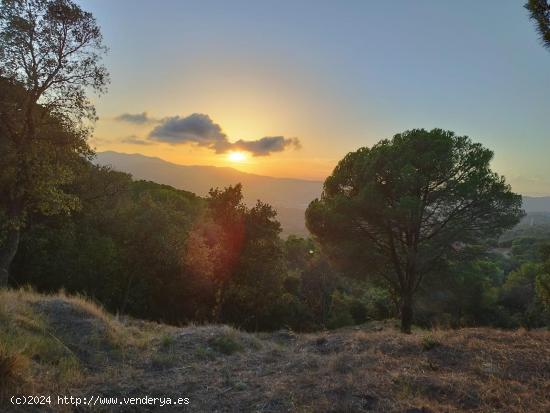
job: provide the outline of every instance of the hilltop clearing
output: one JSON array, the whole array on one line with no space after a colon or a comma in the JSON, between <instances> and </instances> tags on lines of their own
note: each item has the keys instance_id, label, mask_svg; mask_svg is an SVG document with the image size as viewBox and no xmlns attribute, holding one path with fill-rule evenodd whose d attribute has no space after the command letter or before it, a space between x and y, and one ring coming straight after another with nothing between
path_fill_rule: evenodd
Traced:
<instances>
[{"instance_id":1,"label":"hilltop clearing","mask_svg":"<svg viewBox=\"0 0 550 413\"><path fill-rule=\"evenodd\" d=\"M0 383L5 406L11 411L33 411L28 408L13 409L6 397L14 393L85 396L142 397L189 397L188 411L329 412L411 412L472 411L541 412L550 410L550 331L502 331L484 328L452 331L415 331L410 335L401 335L391 323L372 323L359 327L312 334L296 334L286 331L250 334L225 326L192 326L179 328L130 319L113 317L89 301L61 294L46 296L27 291L0 291ZM83 408L76 411L146 411L154 407ZM52 406L49 411L71 411L70 407ZM176 408L164 407L161 411L182 411L182 406Z\"/></svg>"}]
</instances>

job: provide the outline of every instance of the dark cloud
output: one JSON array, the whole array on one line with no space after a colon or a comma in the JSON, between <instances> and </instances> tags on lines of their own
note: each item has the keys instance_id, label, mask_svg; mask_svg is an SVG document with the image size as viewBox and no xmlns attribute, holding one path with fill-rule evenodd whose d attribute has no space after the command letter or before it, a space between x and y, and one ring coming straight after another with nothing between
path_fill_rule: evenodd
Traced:
<instances>
[{"instance_id":1,"label":"dark cloud","mask_svg":"<svg viewBox=\"0 0 550 413\"><path fill-rule=\"evenodd\" d=\"M282 136L276 136L272 137L264 137L257 140L249 141L239 140L232 144L232 149L246 150L254 155L252 156L266 156L273 152L279 152L283 151L288 147L293 147L298 150L301 146L299 140L296 138L286 138Z\"/></svg>"},{"instance_id":2,"label":"dark cloud","mask_svg":"<svg viewBox=\"0 0 550 413\"><path fill-rule=\"evenodd\" d=\"M215 150L218 154L226 151L230 145L229 141L219 125L213 122L209 115L196 113L186 117L181 117L177 116L166 118L156 127L150 132L149 137L152 139L173 144L193 143L199 146Z\"/></svg>"},{"instance_id":3,"label":"dark cloud","mask_svg":"<svg viewBox=\"0 0 550 413\"><path fill-rule=\"evenodd\" d=\"M300 144L298 138L286 138L282 136L264 137L257 140L246 141L241 139L233 143L229 142L228 138L219 125L214 122L208 115L196 113L186 117L182 117L176 116L163 119L161 123L150 132L149 137L151 139L176 145L177 144L193 143L199 146L208 148L218 153L223 153L233 150L241 150L249 152L254 156L267 156L274 152L280 152L289 147L299 148Z\"/></svg>"},{"instance_id":4,"label":"dark cloud","mask_svg":"<svg viewBox=\"0 0 550 413\"><path fill-rule=\"evenodd\" d=\"M274 152L279 152L283 151L288 147L300 148L300 144L298 138L286 138L282 136L264 137L257 140L246 141L241 139L233 143L229 142L227 135L222 131L221 127L212 120L208 115L204 114L195 113L186 117L175 116L163 119L160 124L153 129L149 135L150 139L175 145L179 144L192 143L201 147L205 147L219 153L225 153L232 150L241 150L249 152L254 156L267 156Z\"/></svg>"},{"instance_id":5,"label":"dark cloud","mask_svg":"<svg viewBox=\"0 0 550 413\"><path fill-rule=\"evenodd\" d=\"M122 143L138 145L151 145L154 143L149 140L145 139L143 139L135 135L131 135L126 137L121 140Z\"/></svg>"},{"instance_id":6,"label":"dark cloud","mask_svg":"<svg viewBox=\"0 0 550 413\"><path fill-rule=\"evenodd\" d=\"M136 124L145 124L154 121L154 119L149 118L149 117L146 112L142 112L144 113L133 114L127 113L122 114L115 118L115 120L123 122L131 123Z\"/></svg>"}]
</instances>

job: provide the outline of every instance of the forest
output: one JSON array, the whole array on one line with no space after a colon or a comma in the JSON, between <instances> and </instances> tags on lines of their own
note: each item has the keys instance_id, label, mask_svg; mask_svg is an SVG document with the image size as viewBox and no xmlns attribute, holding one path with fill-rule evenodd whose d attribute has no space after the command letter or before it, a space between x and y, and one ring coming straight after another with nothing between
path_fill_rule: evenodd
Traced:
<instances>
[{"instance_id":1,"label":"forest","mask_svg":"<svg viewBox=\"0 0 550 413\"><path fill-rule=\"evenodd\" d=\"M193 323L225 323L252 331L288 328L297 331L316 331L399 317L401 298L389 279L378 272L379 259L374 255L363 256L347 244L345 254L336 254L323 232L315 230L323 221L317 215L319 200L308 209L309 227L319 236L305 239L290 235L283 240L275 209L260 201L254 206L244 205L241 185L212 189L206 198L152 182L136 181L129 175L96 165L78 155L71 154L71 181L55 187L79 202L70 213L50 214L29 210L8 281L12 287L31 286L42 293L63 290L88 296L113 312L178 325ZM549 325L550 228L542 221L533 227L526 224L513 225L521 215L520 210L502 212L510 229L459 243L456 234L415 292L414 324L426 328L434 327L453 328L472 326L518 327L535 328ZM335 223L341 230L329 229L328 236L340 244L343 237L361 249L371 246L342 221ZM452 142L455 135L438 131L413 131L403 136L437 142L442 139ZM16 89L25 97L23 89L4 80L0 86L9 92ZM340 174L336 173L325 184L326 195ZM341 162L337 169L343 170L350 159ZM7 238L7 227L4 223L2 237ZM2 104L18 104L16 100Z\"/></svg>"},{"instance_id":2,"label":"forest","mask_svg":"<svg viewBox=\"0 0 550 413\"><path fill-rule=\"evenodd\" d=\"M78 195L82 206L70 216L33 217L23 236L12 270L11 286L30 285L40 291L56 291L60 289L92 297L113 312L180 325L190 323L226 323L250 330L273 330L283 328L305 331L339 327L399 316L399 302L383 279L364 280L335 266L314 240L291 236L282 240L275 212L270 206L260 202L251 208L242 204L241 186L212 190L210 196L204 199L187 192L150 182L134 181L128 175L82 162L78 178L71 186L71 193ZM445 267L425 280L419 290L414 323L423 327L442 327L491 326L507 328L548 326L550 321L548 289L550 266L550 230L537 226L517 235L512 230L495 239L485 239L476 244L466 246L444 262ZM510 250L506 255L499 251L499 247Z\"/></svg>"},{"instance_id":3,"label":"forest","mask_svg":"<svg viewBox=\"0 0 550 413\"><path fill-rule=\"evenodd\" d=\"M548 112L545 49L521 43L537 30L542 44L550 50L550 5L547 0L530 0L522 7L510 2L278 2L218 3L185 1L142 2L61 0L0 0L0 411L69 411L134 412L139 411L272 412L550 412L550 196L547 177ZM123 159L127 168L100 162L102 157Z\"/></svg>"},{"instance_id":4,"label":"forest","mask_svg":"<svg viewBox=\"0 0 550 413\"><path fill-rule=\"evenodd\" d=\"M506 328L550 326L550 232L547 225L516 226L524 216L520 195L513 193L507 181L489 168L494 153L470 138L439 129L413 129L347 154L325 181L323 195L310 203L305 219L312 237L282 236L275 208L259 200L254 206L243 203L244 188L238 183L225 188L212 188L206 197L152 182L134 180L130 175L93 164L94 153L87 142L96 113L86 91L104 92L110 78L100 59L106 49L94 17L69 1L2 2L2 69L0 73L0 160L0 268L2 285L16 287L29 286L41 292L60 291L85 295L113 312L176 325L195 323L225 323L251 331L279 330L314 331L400 317L402 330L409 333L413 324L422 327L492 326Z\"/></svg>"}]
</instances>

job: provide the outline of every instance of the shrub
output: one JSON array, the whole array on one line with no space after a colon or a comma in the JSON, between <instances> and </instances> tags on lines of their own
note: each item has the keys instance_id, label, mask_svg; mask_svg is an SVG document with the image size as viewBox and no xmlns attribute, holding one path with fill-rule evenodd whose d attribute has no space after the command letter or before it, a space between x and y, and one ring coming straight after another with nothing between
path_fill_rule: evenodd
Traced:
<instances>
[{"instance_id":1,"label":"shrub","mask_svg":"<svg viewBox=\"0 0 550 413\"><path fill-rule=\"evenodd\" d=\"M428 335L422 338L422 348L424 351L428 351L432 349L441 345L440 341L434 337L430 335Z\"/></svg>"},{"instance_id":2,"label":"shrub","mask_svg":"<svg viewBox=\"0 0 550 413\"><path fill-rule=\"evenodd\" d=\"M244 350L243 346L237 340L234 333L229 332L222 335L213 338L208 341L209 345L215 350L226 355L230 355Z\"/></svg>"},{"instance_id":3,"label":"shrub","mask_svg":"<svg viewBox=\"0 0 550 413\"><path fill-rule=\"evenodd\" d=\"M353 325L354 324L354 320L350 312L349 303L349 297L343 293L339 291L335 291L332 295L332 301L328 323L328 327L332 329L337 328Z\"/></svg>"},{"instance_id":4,"label":"shrub","mask_svg":"<svg viewBox=\"0 0 550 413\"><path fill-rule=\"evenodd\" d=\"M162 350L163 349L167 349L171 348L174 343L174 338L172 335L166 334L161 337L161 342L160 342Z\"/></svg>"},{"instance_id":5,"label":"shrub","mask_svg":"<svg viewBox=\"0 0 550 413\"><path fill-rule=\"evenodd\" d=\"M195 355L198 359L203 360L214 360L216 356L213 350L210 350L212 349L200 346L198 347L197 347L195 351Z\"/></svg>"},{"instance_id":6,"label":"shrub","mask_svg":"<svg viewBox=\"0 0 550 413\"><path fill-rule=\"evenodd\" d=\"M151 358L151 364L154 368L161 369L167 369L175 365L177 360L173 353L155 353Z\"/></svg>"}]
</instances>

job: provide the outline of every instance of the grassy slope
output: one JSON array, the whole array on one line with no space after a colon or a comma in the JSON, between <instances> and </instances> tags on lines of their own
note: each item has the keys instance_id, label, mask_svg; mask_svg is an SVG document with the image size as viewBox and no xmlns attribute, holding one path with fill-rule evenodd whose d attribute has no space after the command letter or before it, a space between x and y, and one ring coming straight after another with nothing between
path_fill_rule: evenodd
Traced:
<instances>
[{"instance_id":1,"label":"grassy slope","mask_svg":"<svg viewBox=\"0 0 550 413\"><path fill-rule=\"evenodd\" d=\"M535 412L550 411L550 331L508 332L491 329L465 329L457 331L416 332L408 337L400 334L389 324L369 324L362 327L315 334L296 335L286 332L267 334L247 334L225 326L211 326L178 328L127 319L117 320L86 300L63 295L45 296L26 291L0 291L0 389L4 397L17 391L27 394L71 394L77 396L96 394L136 397L147 395L156 396L190 397L190 411L274 411L333 412L371 411L394 412L414 411Z\"/></svg>"}]
</instances>

